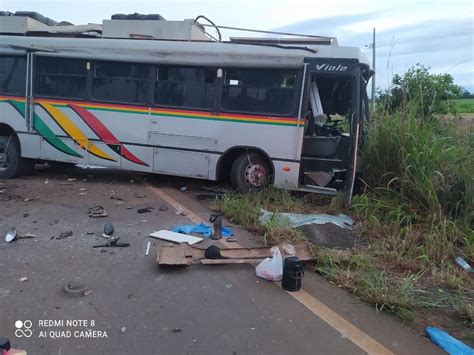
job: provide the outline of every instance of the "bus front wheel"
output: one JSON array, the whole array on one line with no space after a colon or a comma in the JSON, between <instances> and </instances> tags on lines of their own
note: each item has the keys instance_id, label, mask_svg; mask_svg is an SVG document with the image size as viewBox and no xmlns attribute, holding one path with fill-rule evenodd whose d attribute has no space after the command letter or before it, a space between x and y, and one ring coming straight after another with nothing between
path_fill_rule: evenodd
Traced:
<instances>
[{"instance_id":1,"label":"bus front wheel","mask_svg":"<svg viewBox=\"0 0 474 355\"><path fill-rule=\"evenodd\" d=\"M16 140L11 137L0 136L0 179L9 179L14 177L20 174L21 168L21 159L20 150Z\"/></svg>"},{"instance_id":2,"label":"bus front wheel","mask_svg":"<svg viewBox=\"0 0 474 355\"><path fill-rule=\"evenodd\" d=\"M266 158L262 154L255 152L246 152L237 157L232 166L231 173L231 179L232 185L242 193L246 193L252 191L257 191L262 189L269 184L271 176L271 172L269 164Z\"/></svg>"}]
</instances>

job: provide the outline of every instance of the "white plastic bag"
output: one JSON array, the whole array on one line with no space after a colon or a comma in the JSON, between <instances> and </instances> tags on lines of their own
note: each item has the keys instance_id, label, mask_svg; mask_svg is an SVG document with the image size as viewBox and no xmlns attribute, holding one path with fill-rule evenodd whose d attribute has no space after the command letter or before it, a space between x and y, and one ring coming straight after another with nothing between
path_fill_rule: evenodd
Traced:
<instances>
[{"instance_id":1,"label":"white plastic bag","mask_svg":"<svg viewBox=\"0 0 474 355\"><path fill-rule=\"evenodd\" d=\"M274 281L279 281L282 279L283 267L283 263L281 253L279 248L275 248L274 253L272 258L268 257L259 264L256 268L256 275L267 280Z\"/></svg>"}]
</instances>

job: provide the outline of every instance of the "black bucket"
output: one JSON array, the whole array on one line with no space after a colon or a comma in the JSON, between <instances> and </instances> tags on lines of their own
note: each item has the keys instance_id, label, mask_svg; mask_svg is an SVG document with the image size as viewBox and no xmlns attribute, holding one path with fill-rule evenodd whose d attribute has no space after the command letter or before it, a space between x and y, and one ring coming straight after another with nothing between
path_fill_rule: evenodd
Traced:
<instances>
[{"instance_id":1,"label":"black bucket","mask_svg":"<svg viewBox=\"0 0 474 355\"><path fill-rule=\"evenodd\" d=\"M293 292L299 291L301 288L301 281L304 276L304 270L302 264L297 256L291 256L284 259L283 271L282 282L282 289Z\"/></svg>"}]
</instances>

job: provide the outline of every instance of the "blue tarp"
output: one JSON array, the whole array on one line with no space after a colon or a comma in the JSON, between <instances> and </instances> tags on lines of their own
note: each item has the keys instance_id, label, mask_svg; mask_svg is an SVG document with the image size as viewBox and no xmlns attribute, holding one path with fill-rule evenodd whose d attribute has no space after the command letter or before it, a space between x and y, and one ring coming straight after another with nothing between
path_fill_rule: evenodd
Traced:
<instances>
[{"instance_id":1,"label":"blue tarp","mask_svg":"<svg viewBox=\"0 0 474 355\"><path fill-rule=\"evenodd\" d=\"M434 343L450 354L453 355L474 355L474 349L451 336L447 333L437 328L433 327L427 327L425 331L429 337L432 341Z\"/></svg>"},{"instance_id":2,"label":"blue tarp","mask_svg":"<svg viewBox=\"0 0 474 355\"><path fill-rule=\"evenodd\" d=\"M188 225L181 225L175 226L170 230L174 232L187 234L196 233L203 234L206 238L210 236L211 234L211 227L207 225L200 223L202 224ZM228 227L224 227L223 225L222 230L222 236L225 237L233 236L233 231Z\"/></svg>"}]
</instances>

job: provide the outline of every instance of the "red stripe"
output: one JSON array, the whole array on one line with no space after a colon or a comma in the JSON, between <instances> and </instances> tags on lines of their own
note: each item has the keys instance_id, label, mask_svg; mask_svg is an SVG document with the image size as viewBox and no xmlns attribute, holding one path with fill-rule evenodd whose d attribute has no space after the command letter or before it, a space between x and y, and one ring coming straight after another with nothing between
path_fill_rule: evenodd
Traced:
<instances>
[{"instance_id":1,"label":"red stripe","mask_svg":"<svg viewBox=\"0 0 474 355\"><path fill-rule=\"evenodd\" d=\"M135 163L142 165L148 165L138 158L125 147L95 116L85 109L79 106L74 104L68 105L76 112L103 141L108 145L116 145L120 146L121 150L121 156Z\"/></svg>"}]
</instances>

